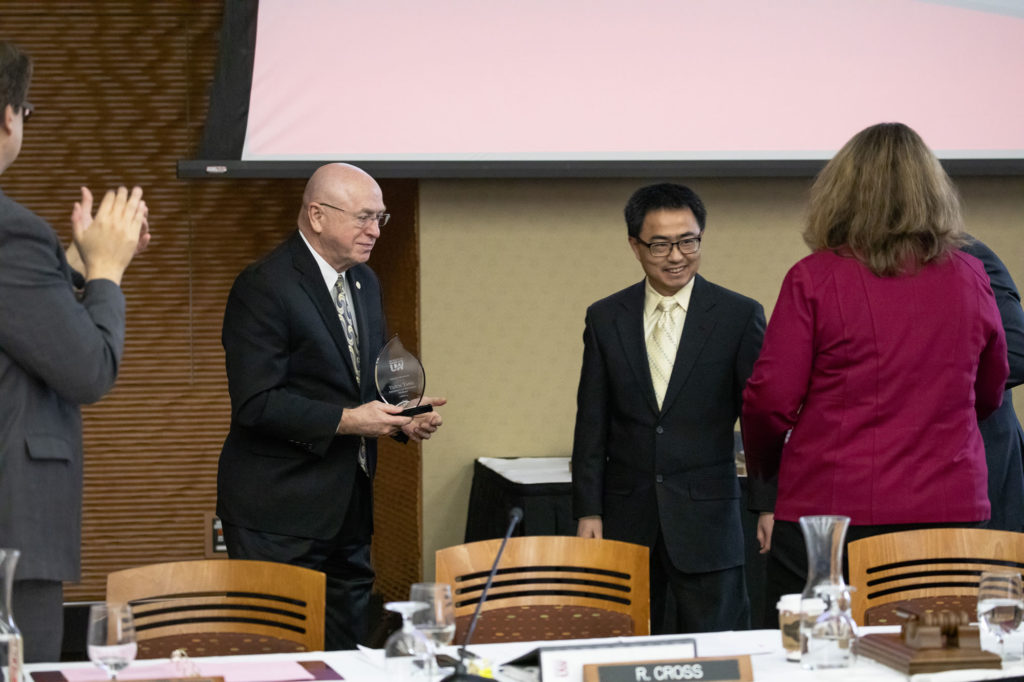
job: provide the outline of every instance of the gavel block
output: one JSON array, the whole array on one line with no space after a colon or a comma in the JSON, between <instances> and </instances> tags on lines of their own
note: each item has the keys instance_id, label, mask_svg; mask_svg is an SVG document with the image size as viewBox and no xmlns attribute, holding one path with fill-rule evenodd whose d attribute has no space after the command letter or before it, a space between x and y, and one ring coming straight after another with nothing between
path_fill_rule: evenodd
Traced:
<instances>
[{"instance_id":1,"label":"gavel block","mask_svg":"<svg viewBox=\"0 0 1024 682\"><path fill-rule=\"evenodd\" d=\"M905 619L899 634L870 634L859 638L855 645L857 655L863 655L908 674L972 668L1001 668L1001 660L999 656L981 649L979 628L970 624L970 616L964 611L941 610L937 611L922 611L909 604L896 610L897 614Z\"/></svg>"}]
</instances>

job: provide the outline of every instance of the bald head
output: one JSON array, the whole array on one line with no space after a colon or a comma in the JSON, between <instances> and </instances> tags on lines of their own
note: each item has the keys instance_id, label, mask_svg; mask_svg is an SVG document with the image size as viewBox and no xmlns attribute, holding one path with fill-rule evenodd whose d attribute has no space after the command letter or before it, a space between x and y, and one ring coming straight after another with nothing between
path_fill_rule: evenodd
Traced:
<instances>
[{"instance_id":1,"label":"bald head","mask_svg":"<svg viewBox=\"0 0 1024 682\"><path fill-rule=\"evenodd\" d=\"M320 167L311 176L305 188L302 205L298 218L298 226L315 250L340 273L358 263L365 263L381 230L376 222L360 228L359 217L383 213L385 208L380 187L372 177L361 169L346 163L332 163Z\"/></svg>"},{"instance_id":2,"label":"bald head","mask_svg":"<svg viewBox=\"0 0 1024 682\"><path fill-rule=\"evenodd\" d=\"M379 195L380 189L376 182L368 173L353 165L342 163L332 163L320 167L313 173L306 185L303 197L303 204L306 205L312 201L330 201L330 197L339 198L339 193L347 192L350 188L365 187L373 187Z\"/></svg>"}]
</instances>

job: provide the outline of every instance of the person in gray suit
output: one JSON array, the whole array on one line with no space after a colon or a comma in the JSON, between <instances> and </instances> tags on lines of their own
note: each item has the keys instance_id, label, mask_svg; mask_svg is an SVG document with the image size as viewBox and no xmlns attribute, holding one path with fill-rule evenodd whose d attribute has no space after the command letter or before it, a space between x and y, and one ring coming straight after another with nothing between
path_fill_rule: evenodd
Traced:
<instances>
[{"instance_id":1,"label":"person in gray suit","mask_svg":"<svg viewBox=\"0 0 1024 682\"><path fill-rule=\"evenodd\" d=\"M62 580L79 580L83 454L80 405L98 401L113 387L124 348L125 300L119 283L132 258L149 242L145 203L140 188L107 191L93 219L91 193L84 186L72 212L72 243L65 252L55 231L42 219L0 191L0 546L21 550L13 587L12 611L23 636L25 661L59 661L62 635ZM27 98L32 69L31 58L14 45L0 40L0 176L12 165L21 150L24 128L33 110Z\"/></svg>"},{"instance_id":2,"label":"person in gray suit","mask_svg":"<svg viewBox=\"0 0 1024 682\"><path fill-rule=\"evenodd\" d=\"M741 394L758 355L765 329L765 316L760 303L712 283L698 275L706 215L704 204L691 188L665 183L637 189L625 207L629 243L647 278L588 307L572 459L573 506L580 536L614 539L649 546L652 632L699 632L748 628L750 612L744 577L744 537L741 525L740 487L734 461L734 426L741 409ZM669 590L676 609L668 611Z\"/></svg>"}]
</instances>

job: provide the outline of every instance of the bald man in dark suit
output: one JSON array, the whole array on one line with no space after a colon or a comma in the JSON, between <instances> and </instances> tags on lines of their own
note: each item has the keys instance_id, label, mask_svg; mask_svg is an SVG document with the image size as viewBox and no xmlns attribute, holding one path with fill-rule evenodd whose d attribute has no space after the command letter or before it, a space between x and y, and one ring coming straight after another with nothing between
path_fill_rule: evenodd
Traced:
<instances>
[{"instance_id":1,"label":"bald man in dark suit","mask_svg":"<svg viewBox=\"0 0 1024 682\"><path fill-rule=\"evenodd\" d=\"M374 360L387 339L379 281L366 263L388 217L379 185L361 169L336 162L320 167L307 183L298 217L298 229L266 257L246 268L235 281L226 306L222 334L232 408L231 425L219 461L217 512L223 523L229 557L295 563L327 574L326 649L354 649L367 635L369 598L375 574L369 558L372 532L372 481L376 468L376 438L389 435L418 441L430 437L443 421L436 411L414 417L400 416L401 408L378 401L373 378ZM425 398L423 404L443 405L443 398Z\"/></svg>"}]
</instances>

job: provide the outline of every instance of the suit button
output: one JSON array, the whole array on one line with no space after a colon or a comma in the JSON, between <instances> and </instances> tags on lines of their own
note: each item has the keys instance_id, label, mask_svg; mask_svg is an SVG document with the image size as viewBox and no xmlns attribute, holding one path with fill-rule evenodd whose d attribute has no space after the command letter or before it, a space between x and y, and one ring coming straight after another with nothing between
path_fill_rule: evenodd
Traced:
<instances>
[{"instance_id":1,"label":"suit button","mask_svg":"<svg viewBox=\"0 0 1024 682\"><path fill-rule=\"evenodd\" d=\"M663 483L663 475L659 474L657 474L656 477L656 483Z\"/></svg>"},{"instance_id":2,"label":"suit button","mask_svg":"<svg viewBox=\"0 0 1024 682\"><path fill-rule=\"evenodd\" d=\"M656 433L659 434L659 435L664 433L664 428L660 425L656 427Z\"/></svg>"}]
</instances>

